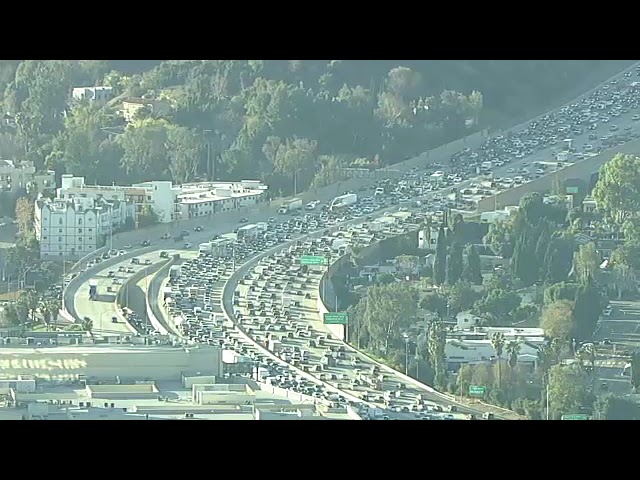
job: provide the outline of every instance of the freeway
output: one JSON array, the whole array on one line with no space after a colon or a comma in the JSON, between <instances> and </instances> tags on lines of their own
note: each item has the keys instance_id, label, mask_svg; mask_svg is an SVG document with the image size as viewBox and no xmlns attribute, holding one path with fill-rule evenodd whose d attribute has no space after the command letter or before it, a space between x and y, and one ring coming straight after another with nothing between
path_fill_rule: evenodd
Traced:
<instances>
[{"instance_id":1,"label":"freeway","mask_svg":"<svg viewBox=\"0 0 640 480\"><path fill-rule=\"evenodd\" d=\"M94 333L101 334L129 335L137 331L128 322L123 321L116 304L116 296L122 286L130 276L155 264L162 260L155 251L136 257L141 264L132 264L130 259L126 259L113 265L101 268L99 263L91 272L91 276L79 284L78 288L68 294L73 294L73 312L78 319L86 317L92 319L94 323ZM97 281L97 296L95 300L89 300L89 281ZM111 322L114 317L118 322ZM125 297L124 304L129 303Z\"/></svg>"},{"instance_id":2,"label":"freeway","mask_svg":"<svg viewBox=\"0 0 640 480\"><path fill-rule=\"evenodd\" d=\"M212 234L224 233L238 226L237 218L243 215L247 216L250 222L264 221L275 212L279 205L272 205L261 212L246 213L246 211L235 212L226 216L214 229L207 229L199 234L194 234L187 240L196 245L200 242L209 239ZM121 248L126 244L138 243L142 240L148 240L149 236L158 235L162 232L169 232L169 229L174 228L167 225L161 225L153 229L125 233L114 238L114 247ZM509 173L508 169L536 160L548 160L552 152L550 148L531 156L512 163L510 167L506 167L493 171L494 175L503 175ZM203 219L192 219L178 224L176 228L191 228L201 223L208 223ZM321 201L328 201L335 195L335 191L325 189L317 198ZM623 127L633 121L631 115L625 115L615 121L618 126ZM582 145L589 137L585 133L584 138L578 137L574 139L575 145ZM157 249L163 248L168 249L173 243L165 242L158 245ZM463 188L472 183L471 179L457 185L458 188ZM363 189L361 195L372 195L372 189ZM423 200L429 200L437 194L433 192L424 196ZM75 292L73 301L81 300ZM601 126L602 131L598 133L604 133L606 126ZM438 161L434 157L431 162ZM440 399L445 398L440 395Z\"/></svg>"}]
</instances>

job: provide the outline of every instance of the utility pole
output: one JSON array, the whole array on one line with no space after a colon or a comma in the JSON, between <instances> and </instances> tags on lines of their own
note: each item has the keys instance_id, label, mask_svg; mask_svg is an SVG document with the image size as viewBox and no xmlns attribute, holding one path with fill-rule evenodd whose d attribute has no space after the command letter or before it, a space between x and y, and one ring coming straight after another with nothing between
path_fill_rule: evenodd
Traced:
<instances>
[{"instance_id":1,"label":"utility pole","mask_svg":"<svg viewBox=\"0 0 640 480\"><path fill-rule=\"evenodd\" d=\"M207 129L202 132L206 134L207 146L207 180L211 181L215 179L215 168L213 168L213 173L212 170L210 154L210 135L212 131Z\"/></svg>"}]
</instances>

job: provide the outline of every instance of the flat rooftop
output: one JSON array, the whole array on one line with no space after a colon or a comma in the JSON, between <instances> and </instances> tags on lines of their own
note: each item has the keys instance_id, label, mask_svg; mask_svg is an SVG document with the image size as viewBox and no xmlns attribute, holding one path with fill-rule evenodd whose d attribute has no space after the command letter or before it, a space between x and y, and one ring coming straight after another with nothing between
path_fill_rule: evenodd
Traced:
<instances>
[{"instance_id":1,"label":"flat rooftop","mask_svg":"<svg viewBox=\"0 0 640 480\"><path fill-rule=\"evenodd\" d=\"M92 399L87 389L72 385L42 385L37 393L17 393L19 401L27 403L46 403L49 411L47 418L51 420L170 420L254 420L254 406L233 404L221 405L199 405L191 400L191 389L184 389L179 382L159 382L156 386L158 393L147 398L115 399ZM254 404L256 409L270 411L279 411L283 409L302 409L306 411L314 409L314 405L310 403L294 403L290 400L261 390L255 390ZM26 414L28 409L0 408L0 419L20 419L21 415ZM137 387L147 388L150 386L132 385L120 385L121 392L129 390L136 394ZM317 418L348 419L346 415L327 413ZM114 386L89 386L112 391ZM186 414L194 416L187 419ZM66 404L56 404L63 401ZM92 403L89 408L87 402Z\"/></svg>"}]
</instances>

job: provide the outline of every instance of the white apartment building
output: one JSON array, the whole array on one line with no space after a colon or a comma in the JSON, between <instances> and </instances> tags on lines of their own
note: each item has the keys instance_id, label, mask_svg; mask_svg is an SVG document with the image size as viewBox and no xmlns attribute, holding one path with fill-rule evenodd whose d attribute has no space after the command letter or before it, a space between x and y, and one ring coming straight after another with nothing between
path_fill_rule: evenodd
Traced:
<instances>
[{"instance_id":1,"label":"white apartment building","mask_svg":"<svg viewBox=\"0 0 640 480\"><path fill-rule=\"evenodd\" d=\"M133 211L132 215L135 221L142 212L145 205L149 205L158 217L159 223L167 223L175 220L175 203L179 188L173 187L170 181L156 181L146 182L129 186L116 186L86 185L84 177L75 177L70 174L63 174L61 181L61 187L57 191L57 198L64 200L77 198L104 199L108 201L118 201L133 205Z\"/></svg>"},{"instance_id":2,"label":"white apartment building","mask_svg":"<svg viewBox=\"0 0 640 480\"><path fill-rule=\"evenodd\" d=\"M180 187L180 192L177 196L177 211L181 219L195 218L214 214L257 204L264 199L263 193L269 188L260 182L251 180L244 180L240 182L208 182L189 184L185 184Z\"/></svg>"},{"instance_id":3,"label":"white apartment building","mask_svg":"<svg viewBox=\"0 0 640 480\"><path fill-rule=\"evenodd\" d=\"M103 199L77 198L64 200L60 199L53 200L40 198L35 202L34 219L36 236L40 243L40 250L41 258L46 260L69 259L79 259L103 246L108 235L112 233L114 228L123 224L128 215L126 203L115 201L109 202Z\"/></svg>"},{"instance_id":4,"label":"white apartment building","mask_svg":"<svg viewBox=\"0 0 640 480\"><path fill-rule=\"evenodd\" d=\"M72 89L72 98L77 101L86 100L93 103L104 104L113 98L114 96L113 88L106 86L97 86L93 87L77 87Z\"/></svg>"},{"instance_id":5,"label":"white apartment building","mask_svg":"<svg viewBox=\"0 0 640 480\"><path fill-rule=\"evenodd\" d=\"M64 200L79 198L98 199L122 202L133 205L134 212L133 217L136 221L146 205L150 206L157 216L160 223L168 223L176 220L200 217L256 204L264 198L263 193L267 190L267 186L258 181L250 180L243 180L239 182L213 182L193 183L175 186L169 181L152 181L139 183L128 186L116 186L86 185L84 177L76 177L70 174L63 174L60 186L57 191L57 198Z\"/></svg>"},{"instance_id":6,"label":"white apartment building","mask_svg":"<svg viewBox=\"0 0 640 480\"><path fill-rule=\"evenodd\" d=\"M35 166L30 162L20 162L16 163L9 160L0 160L0 191L4 191L15 192L21 188L28 189L35 186L37 192L43 192L47 190L55 188L55 172L51 170L44 172L36 172Z\"/></svg>"}]
</instances>

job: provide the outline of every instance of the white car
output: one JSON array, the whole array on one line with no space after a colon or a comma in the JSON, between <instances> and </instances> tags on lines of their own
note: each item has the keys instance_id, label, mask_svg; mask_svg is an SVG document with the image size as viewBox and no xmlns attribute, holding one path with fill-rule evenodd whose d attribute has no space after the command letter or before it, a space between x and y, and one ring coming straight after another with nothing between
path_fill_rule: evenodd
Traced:
<instances>
[{"instance_id":1,"label":"white car","mask_svg":"<svg viewBox=\"0 0 640 480\"><path fill-rule=\"evenodd\" d=\"M194 246L190 243L188 242L184 244L184 248L187 249L193 248L191 247Z\"/></svg>"},{"instance_id":2,"label":"white car","mask_svg":"<svg viewBox=\"0 0 640 480\"><path fill-rule=\"evenodd\" d=\"M636 114L634 115L633 115L632 119L633 121L637 121L640 120L640 115Z\"/></svg>"},{"instance_id":3,"label":"white car","mask_svg":"<svg viewBox=\"0 0 640 480\"><path fill-rule=\"evenodd\" d=\"M514 173L515 171L515 169L511 167L512 168L508 168L507 171L507 173Z\"/></svg>"}]
</instances>

